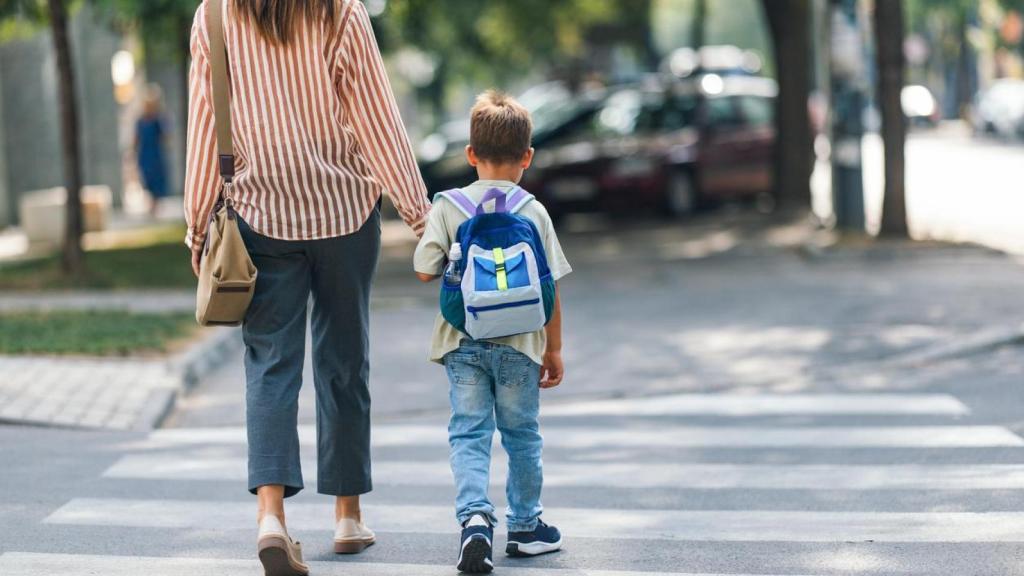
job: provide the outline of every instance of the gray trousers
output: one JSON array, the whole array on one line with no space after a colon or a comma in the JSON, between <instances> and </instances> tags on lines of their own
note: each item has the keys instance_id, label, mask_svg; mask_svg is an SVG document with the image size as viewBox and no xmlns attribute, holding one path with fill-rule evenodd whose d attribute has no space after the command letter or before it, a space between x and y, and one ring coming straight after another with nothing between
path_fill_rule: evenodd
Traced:
<instances>
[{"instance_id":1,"label":"gray trousers","mask_svg":"<svg viewBox=\"0 0 1024 576\"><path fill-rule=\"evenodd\" d=\"M241 233L258 272L253 299L242 326L245 349L247 435L248 439L248 488L253 493L262 485L284 485L286 498L303 489L297 421L298 403L305 353L307 310L310 293L313 301L311 317L318 459L317 490L322 494L345 496L364 494L372 489L370 466L370 418L368 321L370 292L380 250L380 212L376 209L358 232L341 237L306 241L284 241L257 234L240 220Z\"/></svg>"}]
</instances>

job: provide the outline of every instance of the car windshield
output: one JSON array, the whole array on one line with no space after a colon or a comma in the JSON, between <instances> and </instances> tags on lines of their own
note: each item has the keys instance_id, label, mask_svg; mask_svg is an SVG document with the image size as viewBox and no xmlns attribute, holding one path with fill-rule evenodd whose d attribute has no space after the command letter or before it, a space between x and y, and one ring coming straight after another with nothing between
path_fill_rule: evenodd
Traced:
<instances>
[{"instance_id":1,"label":"car windshield","mask_svg":"<svg viewBox=\"0 0 1024 576\"><path fill-rule=\"evenodd\" d=\"M642 92L638 90L625 90L612 96L595 119L593 130L597 135L616 136L657 133L677 130L691 125L694 121L698 105L697 98L691 95L677 96L669 96L662 92Z\"/></svg>"},{"instance_id":2,"label":"car windshield","mask_svg":"<svg viewBox=\"0 0 1024 576\"><path fill-rule=\"evenodd\" d=\"M543 133L554 129L564 124L580 113L585 109L586 104L577 100L571 99L550 101L543 104L531 112L535 133Z\"/></svg>"},{"instance_id":3,"label":"car windshield","mask_svg":"<svg viewBox=\"0 0 1024 576\"><path fill-rule=\"evenodd\" d=\"M652 107L649 114L644 119L648 125L641 126L639 130L651 132L668 132L682 129L694 124L698 107L698 100L696 96L690 95L670 96L658 106Z\"/></svg>"}]
</instances>

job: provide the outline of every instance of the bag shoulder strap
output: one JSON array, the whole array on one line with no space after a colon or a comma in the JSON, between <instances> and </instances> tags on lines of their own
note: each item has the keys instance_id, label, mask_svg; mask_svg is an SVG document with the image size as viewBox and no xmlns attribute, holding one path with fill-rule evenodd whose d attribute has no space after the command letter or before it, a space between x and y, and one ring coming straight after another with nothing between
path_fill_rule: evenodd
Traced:
<instances>
[{"instance_id":1,"label":"bag shoulder strap","mask_svg":"<svg viewBox=\"0 0 1024 576\"><path fill-rule=\"evenodd\" d=\"M529 203L535 199L533 195L518 186L507 193L506 208L508 212L514 214L518 212Z\"/></svg>"},{"instance_id":2,"label":"bag shoulder strap","mask_svg":"<svg viewBox=\"0 0 1024 576\"><path fill-rule=\"evenodd\" d=\"M531 201L535 199L533 195L517 186L506 193L496 188L489 189L479 204L470 199L460 188L437 193L436 196L446 199L458 208L468 219L482 213L481 206L488 201L493 200L497 201L496 212L506 212L512 214L516 213Z\"/></svg>"},{"instance_id":3,"label":"bag shoulder strap","mask_svg":"<svg viewBox=\"0 0 1024 576\"><path fill-rule=\"evenodd\" d=\"M468 218L472 218L476 213L477 205L460 189L456 188L447 191L439 192L435 195L450 202L461 212Z\"/></svg>"},{"instance_id":4,"label":"bag shoulder strap","mask_svg":"<svg viewBox=\"0 0 1024 576\"><path fill-rule=\"evenodd\" d=\"M214 120L218 153L218 164L220 175L225 183L230 183L234 175L234 157L231 114L230 113L230 85L228 77L227 55L224 36L222 0L206 0L206 10L207 28L210 51L210 62L212 83Z\"/></svg>"}]
</instances>

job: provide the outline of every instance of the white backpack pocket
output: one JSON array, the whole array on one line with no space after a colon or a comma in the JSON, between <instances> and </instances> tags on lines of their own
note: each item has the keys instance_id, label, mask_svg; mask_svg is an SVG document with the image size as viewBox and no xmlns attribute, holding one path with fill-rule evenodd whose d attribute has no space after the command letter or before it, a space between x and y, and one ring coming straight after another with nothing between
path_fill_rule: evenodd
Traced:
<instances>
[{"instance_id":1,"label":"white backpack pocket","mask_svg":"<svg viewBox=\"0 0 1024 576\"><path fill-rule=\"evenodd\" d=\"M524 242L505 249L486 250L477 245L470 246L462 282L462 289L466 310L465 331L474 339L495 338L531 332L542 329L546 322L541 285L536 256L529 244Z\"/></svg>"}]
</instances>

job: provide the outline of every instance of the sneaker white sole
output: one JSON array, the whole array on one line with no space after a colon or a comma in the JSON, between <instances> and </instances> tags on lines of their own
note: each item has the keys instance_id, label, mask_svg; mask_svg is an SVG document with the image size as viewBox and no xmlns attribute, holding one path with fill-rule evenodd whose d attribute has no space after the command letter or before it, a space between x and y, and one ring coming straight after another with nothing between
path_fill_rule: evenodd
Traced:
<instances>
[{"instance_id":1,"label":"sneaker white sole","mask_svg":"<svg viewBox=\"0 0 1024 576\"><path fill-rule=\"evenodd\" d=\"M537 542L524 543L509 541L506 547L506 554L510 556L534 556L554 552L560 549L562 545L561 538L557 541L552 543L536 541Z\"/></svg>"},{"instance_id":2,"label":"sneaker white sole","mask_svg":"<svg viewBox=\"0 0 1024 576\"><path fill-rule=\"evenodd\" d=\"M462 545L457 568L460 572L469 573L490 573L493 569L493 562L487 556L491 549L492 545L491 541L483 535L475 535L465 540Z\"/></svg>"}]
</instances>

